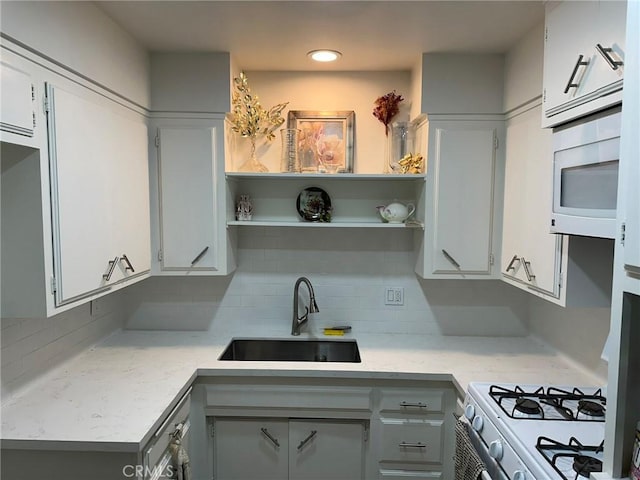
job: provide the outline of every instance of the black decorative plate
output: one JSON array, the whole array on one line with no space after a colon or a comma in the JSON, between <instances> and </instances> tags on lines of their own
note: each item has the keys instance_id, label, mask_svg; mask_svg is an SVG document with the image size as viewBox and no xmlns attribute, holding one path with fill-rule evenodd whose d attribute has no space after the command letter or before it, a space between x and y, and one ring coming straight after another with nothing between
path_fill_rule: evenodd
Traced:
<instances>
[{"instance_id":1,"label":"black decorative plate","mask_svg":"<svg viewBox=\"0 0 640 480\"><path fill-rule=\"evenodd\" d=\"M332 206L330 197L323 189L316 187L309 187L302 190L298 196L296 202L296 208L301 218L307 221L314 222L330 222Z\"/></svg>"}]
</instances>

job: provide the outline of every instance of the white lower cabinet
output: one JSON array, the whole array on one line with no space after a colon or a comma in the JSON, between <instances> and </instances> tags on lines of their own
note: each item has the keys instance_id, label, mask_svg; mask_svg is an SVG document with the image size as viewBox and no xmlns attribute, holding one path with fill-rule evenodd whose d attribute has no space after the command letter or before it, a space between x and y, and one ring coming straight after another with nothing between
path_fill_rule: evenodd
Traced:
<instances>
[{"instance_id":1,"label":"white lower cabinet","mask_svg":"<svg viewBox=\"0 0 640 480\"><path fill-rule=\"evenodd\" d=\"M494 278L494 254L499 226L494 212L496 196L496 174L501 170L500 143L504 122L496 121L467 121L426 121L418 130L428 129L428 155L424 244L421 249L416 270L419 275L425 278Z\"/></svg>"},{"instance_id":2,"label":"white lower cabinet","mask_svg":"<svg viewBox=\"0 0 640 480\"><path fill-rule=\"evenodd\" d=\"M151 131L152 141L151 167L154 220L154 273L169 275L218 275L230 273L234 268L234 261L226 227L226 195L224 189L224 120L220 118L155 118Z\"/></svg>"},{"instance_id":3,"label":"white lower cabinet","mask_svg":"<svg viewBox=\"0 0 640 480\"><path fill-rule=\"evenodd\" d=\"M214 418L214 478L220 480L252 480L273 479L308 480L333 479L354 480L363 478L364 460L363 456L364 426L363 421L345 421L314 419L264 419L242 418Z\"/></svg>"},{"instance_id":4,"label":"white lower cabinet","mask_svg":"<svg viewBox=\"0 0 640 480\"><path fill-rule=\"evenodd\" d=\"M541 106L536 107L519 114L508 120L506 128L506 160L501 269L503 280L513 285L558 303L560 296L562 263L567 251L568 241L566 236L549 233L549 220L551 209L553 180L552 175L552 131L540 127Z\"/></svg>"},{"instance_id":5,"label":"white lower cabinet","mask_svg":"<svg viewBox=\"0 0 640 480\"><path fill-rule=\"evenodd\" d=\"M453 478L455 389L450 383L391 380L341 379L300 379L290 384L283 378L280 385L258 379L254 385L247 378L240 384L199 385L193 388L203 403L202 414L208 416L210 441L194 442L193 456L208 464L208 472L200 471L200 475L211 476L216 480L289 479L297 480L418 478L422 479Z\"/></svg>"}]
</instances>

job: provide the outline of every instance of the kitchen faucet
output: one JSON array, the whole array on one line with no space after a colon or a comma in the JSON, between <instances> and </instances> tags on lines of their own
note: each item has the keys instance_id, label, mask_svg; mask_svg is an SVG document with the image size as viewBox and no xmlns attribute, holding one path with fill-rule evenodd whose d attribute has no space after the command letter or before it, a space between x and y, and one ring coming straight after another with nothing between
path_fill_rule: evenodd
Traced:
<instances>
[{"instance_id":1,"label":"kitchen faucet","mask_svg":"<svg viewBox=\"0 0 640 480\"><path fill-rule=\"evenodd\" d=\"M320 312L316 302L313 288L310 281L305 277L301 277L297 279L294 287L293 310L292 326L291 335L297 336L300 335L300 329L308 320L309 313L313 313ZM298 317L298 298L299 288L301 283L305 283L309 291L310 298L309 301L309 307L305 306L305 312L302 316Z\"/></svg>"}]
</instances>

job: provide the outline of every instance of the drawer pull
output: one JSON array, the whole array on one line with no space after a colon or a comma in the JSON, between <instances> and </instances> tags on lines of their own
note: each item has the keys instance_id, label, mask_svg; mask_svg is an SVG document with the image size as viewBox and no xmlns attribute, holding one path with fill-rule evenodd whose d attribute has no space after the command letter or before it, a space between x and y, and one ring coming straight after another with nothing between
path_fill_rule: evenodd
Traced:
<instances>
[{"instance_id":1,"label":"drawer pull","mask_svg":"<svg viewBox=\"0 0 640 480\"><path fill-rule=\"evenodd\" d=\"M585 66L589 65L589 60L583 61L584 55L579 55L578 59L575 65L569 80L565 88L564 92L566 95L571 88L576 87L576 88L580 85L577 83L573 83L580 66Z\"/></svg>"},{"instance_id":2,"label":"drawer pull","mask_svg":"<svg viewBox=\"0 0 640 480\"><path fill-rule=\"evenodd\" d=\"M426 449L427 445L421 442L417 442L413 443L409 442L402 442L398 444L400 448L417 448Z\"/></svg>"},{"instance_id":3,"label":"drawer pull","mask_svg":"<svg viewBox=\"0 0 640 480\"><path fill-rule=\"evenodd\" d=\"M271 435L266 428L264 428L264 427L260 429L263 434L277 447L280 447L278 440Z\"/></svg>"},{"instance_id":4,"label":"drawer pull","mask_svg":"<svg viewBox=\"0 0 640 480\"><path fill-rule=\"evenodd\" d=\"M510 262L505 271L508 273L511 269L515 270L514 264L518 259L518 254L514 255Z\"/></svg>"},{"instance_id":5,"label":"drawer pull","mask_svg":"<svg viewBox=\"0 0 640 480\"><path fill-rule=\"evenodd\" d=\"M608 64L612 70L617 70L619 67L624 65L624 61L618 61L614 60L610 54L613 50L612 48L604 47L600 43L596 44L596 49L601 55Z\"/></svg>"},{"instance_id":6,"label":"drawer pull","mask_svg":"<svg viewBox=\"0 0 640 480\"><path fill-rule=\"evenodd\" d=\"M191 265L192 267L203 257L208 250L209 248L209 246L207 246L192 260Z\"/></svg>"},{"instance_id":7,"label":"drawer pull","mask_svg":"<svg viewBox=\"0 0 640 480\"><path fill-rule=\"evenodd\" d=\"M103 274L102 276L105 281L110 281L112 275L117 264L119 260L119 256L115 256L114 260L110 260L108 263L109 267L107 273Z\"/></svg>"},{"instance_id":8,"label":"drawer pull","mask_svg":"<svg viewBox=\"0 0 640 480\"><path fill-rule=\"evenodd\" d=\"M522 262L527 279L530 283L531 282L537 277L533 274L532 275L530 268L531 262L527 261L522 256Z\"/></svg>"},{"instance_id":9,"label":"drawer pull","mask_svg":"<svg viewBox=\"0 0 640 480\"><path fill-rule=\"evenodd\" d=\"M454 259L454 257L449 254L446 250L442 249L442 252L445 257L456 269L460 270L461 268L460 264Z\"/></svg>"},{"instance_id":10,"label":"drawer pull","mask_svg":"<svg viewBox=\"0 0 640 480\"><path fill-rule=\"evenodd\" d=\"M413 407L418 408L427 408L427 404L422 402L407 402L404 401L400 402L400 407L407 408Z\"/></svg>"},{"instance_id":11,"label":"drawer pull","mask_svg":"<svg viewBox=\"0 0 640 480\"><path fill-rule=\"evenodd\" d=\"M312 430L310 434L303 440L300 443L297 448L298 451L302 451L300 450L309 442L314 438L317 433L317 431L316 430Z\"/></svg>"},{"instance_id":12,"label":"drawer pull","mask_svg":"<svg viewBox=\"0 0 640 480\"><path fill-rule=\"evenodd\" d=\"M133 273L135 273L135 271L130 261L126 255L127 254L122 254L121 261L123 261L126 263L125 270L126 271L130 271Z\"/></svg>"}]
</instances>

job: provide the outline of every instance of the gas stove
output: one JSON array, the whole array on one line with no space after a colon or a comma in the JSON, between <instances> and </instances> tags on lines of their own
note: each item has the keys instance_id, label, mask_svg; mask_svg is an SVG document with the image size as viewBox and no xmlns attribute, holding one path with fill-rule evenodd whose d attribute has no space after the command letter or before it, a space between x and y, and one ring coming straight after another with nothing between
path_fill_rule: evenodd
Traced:
<instances>
[{"instance_id":1,"label":"gas stove","mask_svg":"<svg viewBox=\"0 0 640 480\"><path fill-rule=\"evenodd\" d=\"M471 425L470 432L472 442L487 466L487 470L493 480L584 480L590 478L590 473L602 470L603 446L606 411L606 394L602 389L594 387L565 387L534 385L507 385L484 383L470 383L465 404L464 419Z\"/></svg>"}]
</instances>

